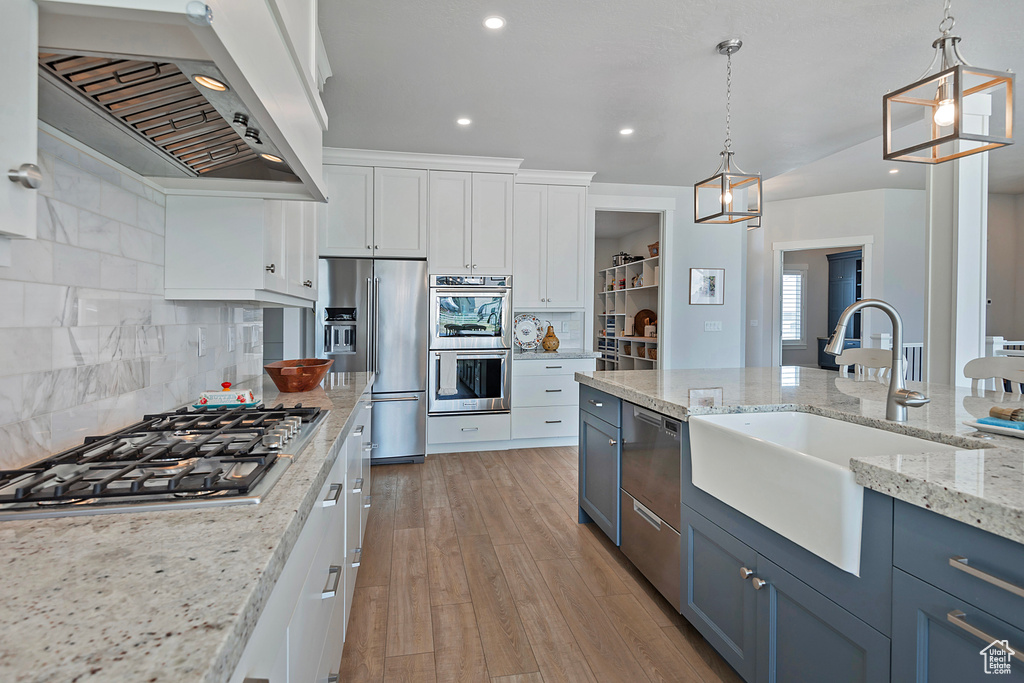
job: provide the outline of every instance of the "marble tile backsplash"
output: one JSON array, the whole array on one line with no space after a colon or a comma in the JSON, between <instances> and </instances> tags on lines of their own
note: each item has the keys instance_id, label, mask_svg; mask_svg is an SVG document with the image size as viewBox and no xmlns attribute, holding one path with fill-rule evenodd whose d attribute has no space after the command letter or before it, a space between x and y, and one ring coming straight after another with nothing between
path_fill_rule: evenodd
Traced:
<instances>
[{"instance_id":1,"label":"marble tile backsplash","mask_svg":"<svg viewBox=\"0 0 1024 683\"><path fill-rule=\"evenodd\" d=\"M262 310L256 307L208 302L165 301L164 296L164 195L144 183L40 130L39 164L45 177L38 195L37 240L12 240L11 267L0 267L0 468L18 467L80 443L87 436L106 432L137 422L145 412L164 411L196 398L200 391L219 388L221 381L242 382L262 374ZM205 330L206 354L198 357L199 329Z\"/></svg>"},{"instance_id":2,"label":"marble tile backsplash","mask_svg":"<svg viewBox=\"0 0 1024 683\"><path fill-rule=\"evenodd\" d=\"M583 316L581 312L565 311L551 311L541 310L533 311L516 309L515 314L526 313L536 316L542 323L548 323L552 325L562 347L569 348L582 348L584 344L582 329L582 322Z\"/></svg>"}]
</instances>

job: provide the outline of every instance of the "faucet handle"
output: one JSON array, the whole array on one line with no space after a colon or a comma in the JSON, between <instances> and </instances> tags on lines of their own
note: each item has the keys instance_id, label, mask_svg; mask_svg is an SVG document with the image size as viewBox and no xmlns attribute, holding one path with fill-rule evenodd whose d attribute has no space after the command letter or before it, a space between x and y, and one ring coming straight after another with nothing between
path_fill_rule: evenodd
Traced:
<instances>
[{"instance_id":1,"label":"faucet handle","mask_svg":"<svg viewBox=\"0 0 1024 683\"><path fill-rule=\"evenodd\" d=\"M920 392L906 389L896 389L894 399L899 405L910 407L920 407L930 402L930 399Z\"/></svg>"}]
</instances>

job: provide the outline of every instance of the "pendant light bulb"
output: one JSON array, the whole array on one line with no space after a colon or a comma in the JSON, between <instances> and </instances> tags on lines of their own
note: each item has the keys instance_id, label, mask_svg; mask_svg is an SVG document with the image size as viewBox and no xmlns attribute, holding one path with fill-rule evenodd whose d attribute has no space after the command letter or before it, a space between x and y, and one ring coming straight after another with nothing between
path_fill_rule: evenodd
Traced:
<instances>
[{"instance_id":1,"label":"pendant light bulb","mask_svg":"<svg viewBox=\"0 0 1024 683\"><path fill-rule=\"evenodd\" d=\"M732 203L733 199L731 192L727 191L722 195L720 195L720 200L723 205L729 205Z\"/></svg>"},{"instance_id":2,"label":"pendant light bulb","mask_svg":"<svg viewBox=\"0 0 1024 683\"><path fill-rule=\"evenodd\" d=\"M945 99L938 102L933 118L935 124L941 127L949 126L953 124L956 118L956 109L954 99Z\"/></svg>"}]
</instances>

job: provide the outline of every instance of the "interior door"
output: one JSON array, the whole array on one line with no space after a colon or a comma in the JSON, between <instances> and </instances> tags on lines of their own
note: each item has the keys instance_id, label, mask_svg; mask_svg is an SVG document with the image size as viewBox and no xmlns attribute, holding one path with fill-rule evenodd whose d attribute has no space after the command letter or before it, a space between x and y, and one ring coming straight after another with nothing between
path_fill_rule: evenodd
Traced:
<instances>
[{"instance_id":1,"label":"interior door","mask_svg":"<svg viewBox=\"0 0 1024 683\"><path fill-rule=\"evenodd\" d=\"M474 275L511 275L513 260L513 198L514 176L510 174L474 173L472 177L472 271Z\"/></svg>"},{"instance_id":2,"label":"interior door","mask_svg":"<svg viewBox=\"0 0 1024 683\"><path fill-rule=\"evenodd\" d=\"M37 147L38 9L34 0L4 0L4 20L0 25L0 54L4 68L0 73L0 83L6 100L0 110L0 171L5 173L10 169L18 169L24 164L37 164ZM37 191L26 187L19 183L4 181L0 186L0 234L35 239L37 230L36 213Z\"/></svg>"},{"instance_id":3,"label":"interior door","mask_svg":"<svg viewBox=\"0 0 1024 683\"><path fill-rule=\"evenodd\" d=\"M471 272L471 230L473 218L473 174L466 172L431 171L429 175L429 271L436 274L461 274Z\"/></svg>"}]
</instances>

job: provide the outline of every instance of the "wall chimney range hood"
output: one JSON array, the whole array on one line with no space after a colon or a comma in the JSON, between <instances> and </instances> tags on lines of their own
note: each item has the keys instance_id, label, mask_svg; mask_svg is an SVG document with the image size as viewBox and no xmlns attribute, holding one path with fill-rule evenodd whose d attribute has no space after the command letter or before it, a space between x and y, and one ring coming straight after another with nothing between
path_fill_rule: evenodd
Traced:
<instances>
[{"instance_id":1,"label":"wall chimney range hood","mask_svg":"<svg viewBox=\"0 0 1024 683\"><path fill-rule=\"evenodd\" d=\"M39 118L141 175L186 178L219 178L300 182L282 160L284 155L264 132L220 70L213 63L178 59L168 61L99 53L65 53L48 50L39 53ZM196 85L197 75L228 85L226 89L216 90Z\"/></svg>"}]
</instances>

